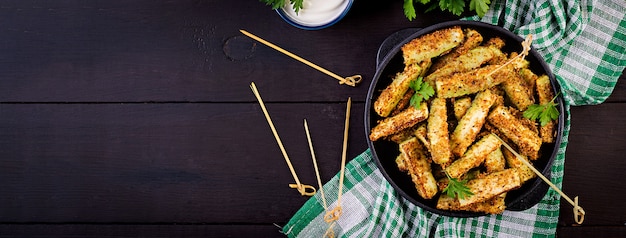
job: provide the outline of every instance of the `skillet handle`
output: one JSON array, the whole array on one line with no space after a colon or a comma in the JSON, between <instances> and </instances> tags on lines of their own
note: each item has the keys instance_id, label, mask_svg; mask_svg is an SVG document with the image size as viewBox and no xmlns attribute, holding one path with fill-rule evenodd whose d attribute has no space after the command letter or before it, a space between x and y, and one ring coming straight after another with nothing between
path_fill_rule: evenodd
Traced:
<instances>
[{"instance_id":1,"label":"skillet handle","mask_svg":"<svg viewBox=\"0 0 626 238\"><path fill-rule=\"evenodd\" d=\"M378 70L380 64L387 54L398 44L404 40L408 37L422 29L423 28L407 28L395 32L390 35L383 41L378 50L376 58L376 64Z\"/></svg>"}]
</instances>

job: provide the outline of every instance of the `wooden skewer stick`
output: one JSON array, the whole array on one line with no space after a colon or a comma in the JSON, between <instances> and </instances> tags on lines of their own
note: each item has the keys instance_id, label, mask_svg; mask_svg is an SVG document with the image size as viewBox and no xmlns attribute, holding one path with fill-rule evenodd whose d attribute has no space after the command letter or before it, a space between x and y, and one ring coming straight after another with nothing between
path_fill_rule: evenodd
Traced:
<instances>
[{"instance_id":1,"label":"wooden skewer stick","mask_svg":"<svg viewBox=\"0 0 626 238\"><path fill-rule=\"evenodd\" d=\"M325 210L327 209L327 205L325 197L323 190L323 187L320 176L318 166L316 159L309 130L308 126L307 121L308 120L304 119L304 126L311 154L313 162L317 180L319 188L318 190L320 193L322 198L323 204L323 206Z\"/></svg>"},{"instance_id":2,"label":"wooden skewer stick","mask_svg":"<svg viewBox=\"0 0 626 238\"><path fill-rule=\"evenodd\" d=\"M350 115L351 107L351 99L349 96L347 103L345 121L344 132L344 136L342 150L342 158L341 165L339 190L338 199L338 204L340 203L343 190L343 185L345 170L346 159L347 149L348 138L349 128Z\"/></svg>"},{"instance_id":3,"label":"wooden skewer stick","mask_svg":"<svg viewBox=\"0 0 626 238\"><path fill-rule=\"evenodd\" d=\"M263 102L254 82L249 85L260 104L260 105L268 123L278 144L281 151L285 160L296 183L297 184L289 184L289 187L297 189L301 195L306 196L313 196L317 190L313 186L301 184L290 160L288 156L280 138L275 128L267 110Z\"/></svg>"},{"instance_id":4,"label":"wooden skewer stick","mask_svg":"<svg viewBox=\"0 0 626 238\"><path fill-rule=\"evenodd\" d=\"M345 78L338 75L315 64L288 51L263 39L244 30L240 29L240 32L247 36L276 50L303 63L313 68L334 78L338 80L340 84L345 84L351 86L355 86L362 81L362 75L357 75L346 77Z\"/></svg>"},{"instance_id":5,"label":"wooden skewer stick","mask_svg":"<svg viewBox=\"0 0 626 238\"><path fill-rule=\"evenodd\" d=\"M338 220L342 213L341 202L342 195L343 191L343 184L345 172L345 168L347 148L349 125L350 114L351 106L351 99L349 96L347 103L345 123L344 132L343 146L342 153L341 170L340 171L339 186L337 202L336 206L333 210L329 211L325 214L324 219L326 222L330 222Z\"/></svg>"},{"instance_id":6,"label":"wooden skewer stick","mask_svg":"<svg viewBox=\"0 0 626 238\"><path fill-rule=\"evenodd\" d=\"M578 195L573 200L565 194L555 185L547 178L540 172L529 162L525 159L510 146L506 142L496 135L492 133L497 138L501 141L503 145L521 161L528 167L552 188L562 196L567 201L573 206L574 219L577 224L582 224L584 220L585 211L578 204Z\"/></svg>"}]
</instances>

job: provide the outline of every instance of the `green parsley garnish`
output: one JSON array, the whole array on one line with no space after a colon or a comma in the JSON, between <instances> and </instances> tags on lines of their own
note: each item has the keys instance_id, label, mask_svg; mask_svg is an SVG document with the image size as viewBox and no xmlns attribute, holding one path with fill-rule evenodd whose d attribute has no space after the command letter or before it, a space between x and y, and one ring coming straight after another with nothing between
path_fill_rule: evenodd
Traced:
<instances>
[{"instance_id":1,"label":"green parsley garnish","mask_svg":"<svg viewBox=\"0 0 626 238\"><path fill-rule=\"evenodd\" d=\"M468 196L474 195L466 185L467 181L468 180L460 180L450 177L447 172L445 173L448 179L448 185L442 190L448 197L464 199L466 197L470 197Z\"/></svg>"},{"instance_id":2,"label":"green parsley garnish","mask_svg":"<svg viewBox=\"0 0 626 238\"><path fill-rule=\"evenodd\" d=\"M415 90L415 94L411 97L410 101L410 105L415 107L419 110L422 100L427 100L434 95L435 92L433 88L428 83L424 82L422 77L420 77L415 80L411 82L409 87L414 90Z\"/></svg>"},{"instance_id":3,"label":"green parsley garnish","mask_svg":"<svg viewBox=\"0 0 626 238\"><path fill-rule=\"evenodd\" d=\"M490 0L471 0L470 3L469 7L470 11L475 11L479 17L483 17L488 10L489 8Z\"/></svg>"},{"instance_id":4,"label":"green parsley garnish","mask_svg":"<svg viewBox=\"0 0 626 238\"><path fill-rule=\"evenodd\" d=\"M260 0L260 1L265 3L266 5L271 6L272 9L275 10L284 6L287 0ZM290 2L293 6L294 11L298 14L299 10L303 8L303 0L289 0Z\"/></svg>"},{"instance_id":5,"label":"green parsley garnish","mask_svg":"<svg viewBox=\"0 0 626 238\"><path fill-rule=\"evenodd\" d=\"M558 94L552 100L544 104L539 105L535 104L530 105L523 113L523 116L528 119L535 121L535 120L539 119L541 126L546 126L551 120L557 120L560 114L556 107L558 104L554 102Z\"/></svg>"},{"instance_id":6,"label":"green parsley garnish","mask_svg":"<svg viewBox=\"0 0 626 238\"><path fill-rule=\"evenodd\" d=\"M414 2L427 6L425 12L431 11L439 7L443 11L447 11L459 16L465 11L466 2L469 2L469 11L475 11L479 17L483 17L489 8L490 0L432 0L405 0L403 5L405 16L410 20L415 19L416 15L415 11Z\"/></svg>"},{"instance_id":7,"label":"green parsley garnish","mask_svg":"<svg viewBox=\"0 0 626 238\"><path fill-rule=\"evenodd\" d=\"M404 0L403 8L405 16L409 19L407 20L411 20L415 19L416 15L415 9L414 7L413 0Z\"/></svg>"}]
</instances>

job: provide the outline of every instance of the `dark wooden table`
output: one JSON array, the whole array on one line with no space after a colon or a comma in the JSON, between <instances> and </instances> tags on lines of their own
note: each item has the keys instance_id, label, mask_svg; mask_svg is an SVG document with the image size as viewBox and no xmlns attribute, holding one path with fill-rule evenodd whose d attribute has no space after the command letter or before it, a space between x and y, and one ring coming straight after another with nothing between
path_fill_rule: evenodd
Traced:
<instances>
[{"instance_id":1,"label":"dark wooden table","mask_svg":"<svg viewBox=\"0 0 626 238\"><path fill-rule=\"evenodd\" d=\"M422 27L457 17L440 13L421 14L409 22L402 13L402 1L357 0L347 17L331 28L317 31L300 30L287 24L260 1L144 0L58 0L54 1L6 0L0 3L0 237L49 236L84 237L172 237L282 237L275 225L284 225L307 199L286 186L293 180L248 84L254 81L259 89L301 180L315 184L313 169L302 124L304 118L308 119L324 182L339 171L345 106L348 96L353 99L348 158L352 158L367 149L363 120L364 101L369 83L375 72L375 59L379 45L390 34L409 27ZM571 206L563 201L557 234L566 237L604 234L623 237L626 233L625 177L626 165L626 77L622 75L621 80L605 104L572 108L572 126L566 159L563 190L579 197L588 215L582 227L573 225ZM338 85L337 81L242 35L238 29L245 29L341 75L363 74L365 81L355 88Z\"/></svg>"}]
</instances>

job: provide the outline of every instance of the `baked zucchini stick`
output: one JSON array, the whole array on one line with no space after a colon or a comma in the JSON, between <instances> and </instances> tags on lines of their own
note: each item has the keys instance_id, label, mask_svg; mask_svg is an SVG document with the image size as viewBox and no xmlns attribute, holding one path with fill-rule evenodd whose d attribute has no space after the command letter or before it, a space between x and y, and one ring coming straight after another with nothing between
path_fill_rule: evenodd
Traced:
<instances>
[{"instance_id":1,"label":"baked zucchini stick","mask_svg":"<svg viewBox=\"0 0 626 238\"><path fill-rule=\"evenodd\" d=\"M413 106L409 107L400 113L392 117L385 118L377 125L371 130L369 137L371 141L375 141L381 138L398 133L403 130L412 127L418 123L427 119L428 115L428 110L426 102L422 102L419 109Z\"/></svg>"},{"instance_id":2,"label":"baked zucchini stick","mask_svg":"<svg viewBox=\"0 0 626 238\"><path fill-rule=\"evenodd\" d=\"M508 74L506 80L502 83L502 87L505 93L511 102L515 107L521 111L525 110L531 105L535 103L534 100L533 93L530 86L527 83L519 74Z\"/></svg>"},{"instance_id":3,"label":"baked zucchini stick","mask_svg":"<svg viewBox=\"0 0 626 238\"><path fill-rule=\"evenodd\" d=\"M499 37L494 37L487 40L484 44L484 46L489 46L499 48L497 49L502 49L505 45L505 44L504 40ZM492 58L488 63L489 64L499 65L503 64L507 61L507 57L508 58L506 54L501 54L496 57Z\"/></svg>"},{"instance_id":4,"label":"baked zucchini stick","mask_svg":"<svg viewBox=\"0 0 626 238\"><path fill-rule=\"evenodd\" d=\"M488 74L497 69L500 65L488 65L483 67L465 72L440 77L435 80L435 87L437 96L447 98L458 97L475 93L490 88L503 82L506 78L505 74L513 73L511 68L507 67L500 69L491 75Z\"/></svg>"},{"instance_id":5,"label":"baked zucchini stick","mask_svg":"<svg viewBox=\"0 0 626 238\"><path fill-rule=\"evenodd\" d=\"M456 26L450 28L439 30L422 36L412 40L401 47L405 65L413 64L436 57L458 46L464 40L464 33L460 26Z\"/></svg>"},{"instance_id":6,"label":"baked zucchini stick","mask_svg":"<svg viewBox=\"0 0 626 238\"><path fill-rule=\"evenodd\" d=\"M538 176L537 175L516 156L508 150L504 149L503 152L504 157L509 168L519 169L518 170L521 182L524 183L529 180L534 178ZM527 161L528 161L527 157L523 155L521 156Z\"/></svg>"},{"instance_id":7,"label":"baked zucchini stick","mask_svg":"<svg viewBox=\"0 0 626 238\"><path fill-rule=\"evenodd\" d=\"M461 207L485 201L501 194L520 187L521 183L517 169L505 169L505 170L489 174L484 177L471 180L467 182L467 186L474 195L459 199L459 203Z\"/></svg>"},{"instance_id":8,"label":"baked zucchini stick","mask_svg":"<svg viewBox=\"0 0 626 238\"><path fill-rule=\"evenodd\" d=\"M437 209L457 211L464 211L479 212L491 214L499 214L503 212L506 208L505 201L506 193L504 193L499 195L485 201L472 204L462 207L460 205L459 200L449 197L445 194L441 194L436 205Z\"/></svg>"},{"instance_id":9,"label":"baked zucchini stick","mask_svg":"<svg viewBox=\"0 0 626 238\"><path fill-rule=\"evenodd\" d=\"M486 120L489 110L498 97L490 90L485 90L477 94L470 107L464 115L459 121L450 138L451 149L453 154L457 156L462 156L475 139Z\"/></svg>"},{"instance_id":10,"label":"baked zucchini stick","mask_svg":"<svg viewBox=\"0 0 626 238\"><path fill-rule=\"evenodd\" d=\"M410 103L410 101L415 92L413 89L409 88L404 95L399 101L389 115L393 116L397 114L408 107ZM419 77L422 77L426 75L428 70L432 64L432 60L425 60L427 61L422 61L419 65L422 69L420 74Z\"/></svg>"},{"instance_id":11,"label":"baked zucchini stick","mask_svg":"<svg viewBox=\"0 0 626 238\"><path fill-rule=\"evenodd\" d=\"M430 143L427 138L428 131L427 128L427 122L424 123L422 123L417 126L416 130L414 130L413 134L418 140L422 142L422 143L430 153Z\"/></svg>"},{"instance_id":12,"label":"baked zucchini stick","mask_svg":"<svg viewBox=\"0 0 626 238\"><path fill-rule=\"evenodd\" d=\"M430 144L430 151L432 160L444 168L448 166L451 162L451 157L449 137L448 128L446 99L437 97L432 100L429 115L427 122L427 134Z\"/></svg>"},{"instance_id":13,"label":"baked zucchini stick","mask_svg":"<svg viewBox=\"0 0 626 238\"><path fill-rule=\"evenodd\" d=\"M547 75L543 75L538 77L536 81L536 85L539 104L544 104L550 102L554 98L554 94L552 90L551 84L549 79ZM546 143L553 143L555 138L555 134L556 122L551 120L549 123L544 126L541 126L539 132L543 142Z\"/></svg>"},{"instance_id":14,"label":"baked zucchini stick","mask_svg":"<svg viewBox=\"0 0 626 238\"><path fill-rule=\"evenodd\" d=\"M472 99L469 97L460 97L458 98L454 98L453 101L453 107L455 118L458 120L456 121L460 120L470 107L472 103Z\"/></svg>"},{"instance_id":15,"label":"baked zucchini stick","mask_svg":"<svg viewBox=\"0 0 626 238\"><path fill-rule=\"evenodd\" d=\"M527 156L533 160L537 159L539 155L538 153L542 143L541 139L537 133L524 126L522 122L518 119L504 106L498 106L488 115L487 120L501 132L506 137L510 139L513 143L517 145L521 154Z\"/></svg>"},{"instance_id":16,"label":"baked zucchini stick","mask_svg":"<svg viewBox=\"0 0 626 238\"><path fill-rule=\"evenodd\" d=\"M464 29L464 37L465 35L464 41L448 53L445 54L437 58L437 59L432 66L431 71L434 71L442 67L450 61L472 49L478 46L483 42L483 38L481 34L477 31L473 29Z\"/></svg>"},{"instance_id":17,"label":"baked zucchini stick","mask_svg":"<svg viewBox=\"0 0 626 238\"><path fill-rule=\"evenodd\" d=\"M493 58L499 55L504 55L499 49L495 47L485 46L480 46L470 50L463 54L451 60L446 64L432 73L427 76L424 81L429 83L430 85L434 85L433 82L439 77L445 76L460 72L464 72L481 67L481 66L489 61Z\"/></svg>"},{"instance_id":18,"label":"baked zucchini stick","mask_svg":"<svg viewBox=\"0 0 626 238\"><path fill-rule=\"evenodd\" d=\"M506 165L506 160L501 149L502 148L497 148L497 149L490 153L486 158L484 162L484 166L486 170L487 173L491 173L501 171L505 169Z\"/></svg>"},{"instance_id":19,"label":"baked zucchini stick","mask_svg":"<svg viewBox=\"0 0 626 238\"><path fill-rule=\"evenodd\" d=\"M374 109L379 116L386 117L391 113L398 103L404 96L408 90L412 81L416 80L422 71L422 67L416 64L412 64L406 66L404 70L396 75L391 83L383 90L374 103Z\"/></svg>"},{"instance_id":20,"label":"baked zucchini stick","mask_svg":"<svg viewBox=\"0 0 626 238\"><path fill-rule=\"evenodd\" d=\"M521 77L527 84L530 89L531 93L531 95L535 95L536 82L538 78L538 76L531 70L527 68L524 68L520 69L519 73Z\"/></svg>"},{"instance_id":21,"label":"baked zucchini stick","mask_svg":"<svg viewBox=\"0 0 626 238\"><path fill-rule=\"evenodd\" d=\"M456 160L449 166L445 168L445 170L451 178L458 178L460 177L471 169L480 165L485 160L488 155L497 149L501 147L501 141L497 137L492 134L488 134L472 145L462 157Z\"/></svg>"},{"instance_id":22,"label":"baked zucchini stick","mask_svg":"<svg viewBox=\"0 0 626 238\"><path fill-rule=\"evenodd\" d=\"M431 199L437 194L438 190L437 183L433 176L430 164L419 141L415 138L412 138L399 145L401 154L404 159L404 164L410 175L419 195L425 199Z\"/></svg>"},{"instance_id":23,"label":"baked zucchini stick","mask_svg":"<svg viewBox=\"0 0 626 238\"><path fill-rule=\"evenodd\" d=\"M398 132L384 138L386 140L394 142L397 144L399 144L404 141L410 138L410 137L414 136L414 131L416 130L417 126L413 126L404 130L402 130Z\"/></svg>"},{"instance_id":24,"label":"baked zucchini stick","mask_svg":"<svg viewBox=\"0 0 626 238\"><path fill-rule=\"evenodd\" d=\"M410 105L410 101L415 92L413 89L409 88L402 98L400 99L394 108L389 114L388 116L392 116L396 115L404 110Z\"/></svg>"},{"instance_id":25,"label":"baked zucchini stick","mask_svg":"<svg viewBox=\"0 0 626 238\"><path fill-rule=\"evenodd\" d=\"M494 37L489 39L483 44L486 46L491 46L495 47L499 49L503 48L505 46L505 42L502 38L498 37Z\"/></svg>"},{"instance_id":26,"label":"baked zucchini stick","mask_svg":"<svg viewBox=\"0 0 626 238\"><path fill-rule=\"evenodd\" d=\"M402 153L401 153L396 157L395 161L398 168L401 172L408 172L408 168L406 162L405 164L405 159Z\"/></svg>"}]
</instances>

